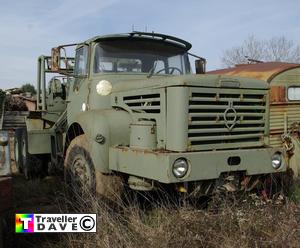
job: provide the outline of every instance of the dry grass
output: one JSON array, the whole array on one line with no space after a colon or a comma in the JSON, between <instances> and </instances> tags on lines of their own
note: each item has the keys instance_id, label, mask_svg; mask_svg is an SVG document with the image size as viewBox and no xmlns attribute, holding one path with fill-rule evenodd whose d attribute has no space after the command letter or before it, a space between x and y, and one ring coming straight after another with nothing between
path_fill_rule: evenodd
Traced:
<instances>
[{"instance_id":1,"label":"dry grass","mask_svg":"<svg viewBox=\"0 0 300 248\"><path fill-rule=\"evenodd\" d=\"M101 199L90 196L83 198L77 197L75 202L73 194L69 194L60 178L50 178L34 181L26 181L17 174L14 178L15 204L14 208L15 212L35 212L90 213L98 213L97 234L65 234L41 235L37 234L31 235L15 235L15 242L14 247L51 248L91 248L98 247L102 248L149 247L163 248L168 247L299 247L300 241L300 181L296 182L286 202L265 202L254 195L241 201L233 200L229 198L218 199L205 209L199 209L187 206L179 206L173 203L160 204L141 208L139 202L134 199L129 199L130 204L121 203L117 204L111 204Z\"/></svg>"},{"instance_id":2,"label":"dry grass","mask_svg":"<svg viewBox=\"0 0 300 248\"><path fill-rule=\"evenodd\" d=\"M77 197L75 202L74 194L70 194L63 186L63 184L55 179L51 180L49 178L40 181L26 182L27 187L18 188L21 197L20 206L16 206L17 209L30 209L36 212L48 212L59 211L63 213L71 212L86 213L98 213L97 234L66 234L17 236L17 247L63 248L90 248L99 247L108 248L141 247L145 248L150 247L243 247L299 247L300 239L300 207L299 202L295 202L299 197L299 181L291 195L291 200L275 202L266 202L254 195L239 201L226 197L213 202L205 209L197 209L193 207L176 205L170 203L154 205L142 209L137 199L130 200L130 204L121 203L117 204L108 203L102 199L89 196L83 198ZM39 199L42 201L29 203L29 199ZM49 200L43 206L46 192ZM52 200L52 210L47 208Z\"/></svg>"},{"instance_id":3,"label":"dry grass","mask_svg":"<svg viewBox=\"0 0 300 248\"><path fill-rule=\"evenodd\" d=\"M160 248L169 247L279 247L299 247L300 239L300 205L290 200L284 203L265 202L254 195L237 203L230 199L223 199L222 205L218 204L218 209L213 202L207 209L201 210L190 207L177 206L173 204L161 205L146 210L141 208L135 200L128 205L122 203L113 208L102 200L91 197L77 200L77 204L74 205L74 201L69 202L64 199L60 202L63 212L71 210L78 212L93 212L98 214L97 234L69 234L62 236L61 240L54 247L90 248L95 247L111 248L123 247L156 247Z\"/></svg>"}]
</instances>

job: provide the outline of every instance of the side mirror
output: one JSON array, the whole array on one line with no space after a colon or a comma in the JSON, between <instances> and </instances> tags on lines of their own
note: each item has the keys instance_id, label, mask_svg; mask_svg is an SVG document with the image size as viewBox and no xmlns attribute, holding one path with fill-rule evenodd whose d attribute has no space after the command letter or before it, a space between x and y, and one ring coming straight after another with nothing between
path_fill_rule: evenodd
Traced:
<instances>
[{"instance_id":1,"label":"side mirror","mask_svg":"<svg viewBox=\"0 0 300 248\"><path fill-rule=\"evenodd\" d=\"M65 48L68 47L78 45L76 44L71 44L67 45L64 45L52 48L51 53L50 67L49 69L53 72L55 72L63 74L67 74L69 75L73 73L74 67L75 58L73 57L69 57L68 58L67 53Z\"/></svg>"},{"instance_id":2,"label":"side mirror","mask_svg":"<svg viewBox=\"0 0 300 248\"><path fill-rule=\"evenodd\" d=\"M196 59L195 62L195 70L196 74L205 74L206 70L206 60L204 59Z\"/></svg>"},{"instance_id":3,"label":"side mirror","mask_svg":"<svg viewBox=\"0 0 300 248\"><path fill-rule=\"evenodd\" d=\"M61 59L60 54L60 48L58 47L54 47L56 48L52 48L51 53L51 70L54 71L58 71L60 68L60 63Z\"/></svg>"}]
</instances>

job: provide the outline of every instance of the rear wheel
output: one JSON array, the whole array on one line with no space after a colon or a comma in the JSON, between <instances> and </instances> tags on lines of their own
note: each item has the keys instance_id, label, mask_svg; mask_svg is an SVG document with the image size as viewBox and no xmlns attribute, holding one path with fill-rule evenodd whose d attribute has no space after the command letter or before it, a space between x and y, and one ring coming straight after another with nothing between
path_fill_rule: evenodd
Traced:
<instances>
[{"instance_id":1,"label":"rear wheel","mask_svg":"<svg viewBox=\"0 0 300 248\"><path fill-rule=\"evenodd\" d=\"M83 194L86 193L97 193L101 196L114 201L120 199L121 195L123 192L123 183L121 178L117 176L111 175L106 175L100 172L95 172L95 167L93 163L89 149L89 144L87 139L84 134L79 136L72 140L67 150L64 163L65 171L65 178L66 182L70 184L72 190L73 190L77 193Z\"/></svg>"},{"instance_id":2,"label":"rear wheel","mask_svg":"<svg viewBox=\"0 0 300 248\"><path fill-rule=\"evenodd\" d=\"M28 153L28 149L27 130L25 129L18 129L20 130L16 130L15 141L15 159L17 167L19 171L20 172L24 174L24 176L27 180L35 178L44 175L43 168L42 160L37 156L39 155L33 155Z\"/></svg>"},{"instance_id":3,"label":"rear wheel","mask_svg":"<svg viewBox=\"0 0 300 248\"><path fill-rule=\"evenodd\" d=\"M17 129L15 130L14 145L14 151L15 161L18 172L22 173L23 171L22 151L22 135L23 129Z\"/></svg>"}]
</instances>

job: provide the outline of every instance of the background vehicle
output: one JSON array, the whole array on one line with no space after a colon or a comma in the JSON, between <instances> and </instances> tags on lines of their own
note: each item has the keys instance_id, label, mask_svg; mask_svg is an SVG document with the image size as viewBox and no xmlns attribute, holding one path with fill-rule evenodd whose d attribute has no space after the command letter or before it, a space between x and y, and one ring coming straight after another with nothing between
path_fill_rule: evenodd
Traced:
<instances>
[{"instance_id":1,"label":"background vehicle","mask_svg":"<svg viewBox=\"0 0 300 248\"><path fill-rule=\"evenodd\" d=\"M16 137L18 158L16 159L19 169L24 171L27 176L44 172L47 168L51 170L64 168L66 179L71 181L71 185L82 185L111 199L123 189L124 184L135 190L153 190L161 186L170 188L175 191L184 192L194 197L210 194L218 188L230 190L250 190L265 179L268 175L285 171L284 150L280 147L272 148L268 147L269 133L268 84L259 80L225 76L205 75L192 75L190 66L188 52L192 45L184 40L161 34L135 32L131 33L95 37L77 45L74 70L72 64L74 59L62 54L66 45L52 49L52 56L41 56L38 60L37 110L29 113L26 130L19 130ZM47 92L45 80L49 73L58 73L66 76L66 84L53 77ZM203 73L205 69L205 60L199 57L196 61L196 72ZM30 160L34 160L34 167L26 162Z\"/></svg>"},{"instance_id":2,"label":"background vehicle","mask_svg":"<svg viewBox=\"0 0 300 248\"><path fill-rule=\"evenodd\" d=\"M237 65L236 67L232 68L208 72L208 74L221 74L231 76L240 76L259 79L263 80L269 83L271 87L270 92L270 145L273 147L280 147L284 146L288 156L288 162L289 166L293 171L295 177L300 177L300 116L300 64L285 63L279 62L265 62L264 63Z\"/></svg>"},{"instance_id":3,"label":"background vehicle","mask_svg":"<svg viewBox=\"0 0 300 248\"><path fill-rule=\"evenodd\" d=\"M5 241L7 240L10 235L8 235L8 228L7 224L8 214L12 206L12 182L11 178L10 157L9 139L8 132L0 130L0 248L8 247Z\"/></svg>"}]
</instances>

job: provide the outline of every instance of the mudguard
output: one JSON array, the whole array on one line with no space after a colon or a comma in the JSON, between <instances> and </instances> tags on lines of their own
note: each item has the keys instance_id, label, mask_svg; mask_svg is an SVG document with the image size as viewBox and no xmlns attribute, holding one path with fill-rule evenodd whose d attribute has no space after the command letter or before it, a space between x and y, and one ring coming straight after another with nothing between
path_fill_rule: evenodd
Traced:
<instances>
[{"instance_id":1,"label":"mudguard","mask_svg":"<svg viewBox=\"0 0 300 248\"><path fill-rule=\"evenodd\" d=\"M113 147L119 145L128 145L130 137L130 124L132 121L131 117L129 113L123 110L110 109L108 110L92 110L83 112L76 116L76 120L72 121L78 123L81 127L84 133L87 137L89 142L89 151L95 167L95 170L104 173L110 173L109 164L109 147Z\"/></svg>"}]
</instances>

